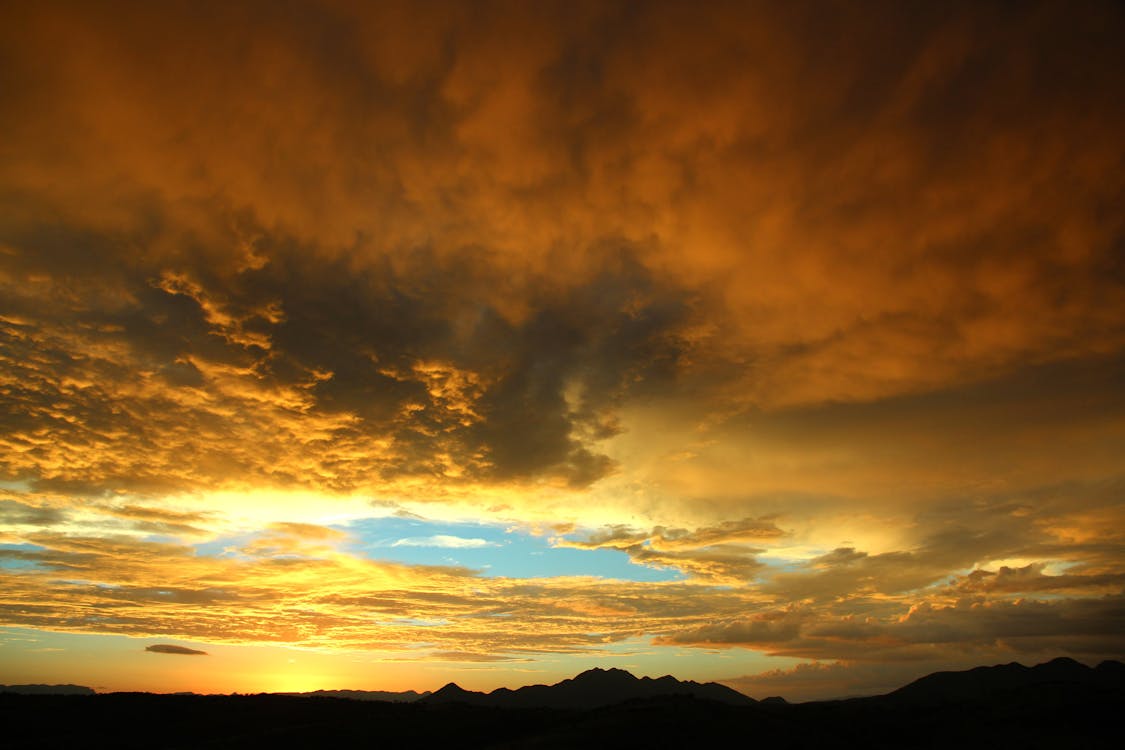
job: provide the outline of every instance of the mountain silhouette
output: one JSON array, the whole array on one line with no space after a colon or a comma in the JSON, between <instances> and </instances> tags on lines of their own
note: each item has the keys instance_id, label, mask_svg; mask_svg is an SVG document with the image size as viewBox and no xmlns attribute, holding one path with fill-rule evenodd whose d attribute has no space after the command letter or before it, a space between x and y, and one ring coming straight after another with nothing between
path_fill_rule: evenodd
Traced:
<instances>
[{"instance_id":1,"label":"mountain silhouette","mask_svg":"<svg viewBox=\"0 0 1125 750\"><path fill-rule=\"evenodd\" d=\"M515 748L633 747L725 747L735 738L757 747L859 749L944 748L1101 748L1115 750L1120 744L1120 709L1125 703L1125 665L1109 660L1092 669L1065 658L1032 667L1013 664L931 674L885 696L789 704L776 696L757 702L721 685L636 677L620 669L594 669L558 683L484 693L465 690L453 683L414 701L373 699L374 691L322 691L304 694L215 695L124 693L80 694L0 692L0 722L5 728L4 747L69 750L76 747L112 747L118 750L195 747L281 750L312 747ZM78 686L11 686L15 688L72 689Z\"/></svg>"},{"instance_id":2,"label":"mountain silhouette","mask_svg":"<svg viewBox=\"0 0 1125 750\"><path fill-rule=\"evenodd\" d=\"M624 670L595 668L553 685L532 685L513 690L502 688L486 693L465 690L454 683L450 683L420 701L429 704L447 704L451 703L502 708L592 709L638 699L679 696L713 701L730 705L751 705L756 701L728 687L712 682L702 684L692 681L681 681L669 675L654 679L648 677L638 678Z\"/></svg>"},{"instance_id":3,"label":"mountain silhouette","mask_svg":"<svg viewBox=\"0 0 1125 750\"><path fill-rule=\"evenodd\" d=\"M282 695L301 697L326 698L339 698L353 700L378 701L397 703L407 703L416 701L431 694L430 691L418 692L413 690L400 692L386 691L346 690L318 690L314 691L278 693Z\"/></svg>"},{"instance_id":4,"label":"mountain silhouette","mask_svg":"<svg viewBox=\"0 0 1125 750\"><path fill-rule=\"evenodd\" d=\"M0 693L9 693L29 695L93 695L97 692L88 687L70 684L60 685L32 684L23 684L21 685L0 685Z\"/></svg>"},{"instance_id":5,"label":"mountain silhouette","mask_svg":"<svg viewBox=\"0 0 1125 750\"><path fill-rule=\"evenodd\" d=\"M433 704L446 703L454 703L480 706L487 705L492 705L487 701L489 694L465 690L455 683L451 682L426 697L421 702ZM501 688L493 693L508 690L505 688Z\"/></svg>"},{"instance_id":6,"label":"mountain silhouette","mask_svg":"<svg viewBox=\"0 0 1125 750\"><path fill-rule=\"evenodd\" d=\"M1125 666L1118 662L1104 662L1094 669L1066 657L1061 657L1030 668L1015 662L1001 665L985 666L958 672L939 672L928 675L892 692L884 697L899 702L922 702L990 699L1035 687L1066 687L1104 684L1115 680L1120 683Z\"/></svg>"}]
</instances>

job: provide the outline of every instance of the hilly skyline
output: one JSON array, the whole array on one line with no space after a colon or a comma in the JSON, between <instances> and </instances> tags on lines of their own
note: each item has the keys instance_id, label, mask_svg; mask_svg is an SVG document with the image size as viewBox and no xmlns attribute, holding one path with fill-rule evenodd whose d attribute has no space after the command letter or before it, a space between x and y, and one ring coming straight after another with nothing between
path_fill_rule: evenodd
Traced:
<instances>
[{"instance_id":1,"label":"hilly skyline","mask_svg":"<svg viewBox=\"0 0 1125 750\"><path fill-rule=\"evenodd\" d=\"M1125 664L1105 661L1092 669L1066 657L1028 668L1017 663L930 675L883 696L793 704L774 696L759 702L719 685L682 682L668 675L652 681L615 668L590 670L552 686L538 685L486 694L465 691L451 683L436 693L397 702L328 695L156 695L144 693L78 694L45 695L40 691L0 691L0 716L8 730L5 738L12 747L67 748L79 743L131 748L164 747L307 747L310 743L333 745L410 744L417 747L525 748L594 746L647 747L721 744L737 737L752 736L755 741L794 748L839 747L1117 747L1117 713L1125 687Z\"/></svg>"},{"instance_id":2,"label":"hilly skyline","mask_svg":"<svg viewBox=\"0 0 1125 750\"><path fill-rule=\"evenodd\" d=\"M486 692L466 690L452 681L435 691L373 691L346 689L319 689L314 691L279 693L289 697L423 704L429 706L460 706L508 710L547 709L587 711L629 702L669 698L684 698L736 706L763 705L782 706L801 702L788 700L785 696L749 696L716 682L700 683L664 675L655 679L647 676L638 677L623 669L596 667L551 685L529 684L513 688L505 686ZM926 705L954 701L994 701L1014 692L1044 689L1057 690L1072 686L1098 686L1110 692L1125 689L1125 663L1108 659L1092 667L1065 656L1047 662L1029 667L1019 663L975 667L965 671L943 671L926 675L884 694L831 696L818 702L880 700L895 705ZM0 693L29 695L92 696L98 692L81 685L0 685ZM198 695L189 692L174 695Z\"/></svg>"},{"instance_id":3,"label":"hilly skyline","mask_svg":"<svg viewBox=\"0 0 1125 750\"><path fill-rule=\"evenodd\" d=\"M514 2L52 0L0 6L0 684L77 684L102 692L287 693L338 689L437 692L449 681L476 693L527 683L551 684L605 666L797 701L888 692L932 672L1069 657L1090 665L1125 658L1125 44L1125 9L1120 2Z\"/></svg>"}]
</instances>

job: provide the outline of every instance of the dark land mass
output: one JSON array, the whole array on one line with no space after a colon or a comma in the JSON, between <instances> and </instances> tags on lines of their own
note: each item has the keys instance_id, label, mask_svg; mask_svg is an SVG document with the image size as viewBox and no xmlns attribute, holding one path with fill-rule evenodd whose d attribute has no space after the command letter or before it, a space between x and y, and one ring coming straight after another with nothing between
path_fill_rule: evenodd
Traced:
<instances>
[{"instance_id":1,"label":"dark land mass","mask_svg":"<svg viewBox=\"0 0 1125 750\"><path fill-rule=\"evenodd\" d=\"M428 704L450 704L459 703L476 706L511 708L594 709L633 700L663 697L687 697L713 701L731 705L750 705L756 701L732 689L714 682L702 684L691 681L680 681L668 675L655 679L646 677L638 678L621 669L604 670L596 668L554 685L532 685L513 690L502 688L486 693L466 691L452 682L421 700Z\"/></svg>"},{"instance_id":2,"label":"dark land mass","mask_svg":"<svg viewBox=\"0 0 1125 750\"><path fill-rule=\"evenodd\" d=\"M11 693L31 695L95 695L96 691L88 687L70 684L60 685L34 684L23 684L21 685L0 685L0 693Z\"/></svg>"},{"instance_id":3,"label":"dark land mass","mask_svg":"<svg viewBox=\"0 0 1125 750\"><path fill-rule=\"evenodd\" d=\"M777 748L1118 748L1125 728L1125 664L1106 661L1094 669L1064 658L1034 667L1012 664L930 675L884 696L793 704L783 701L701 697L693 692L706 686L669 679L643 680L618 670L596 670L558 684L482 694L448 688L410 702L267 694L222 696L121 693L88 695L0 693L0 715L6 748L114 747L119 748L293 748L302 747L423 748L571 748L575 747L676 748L731 745ZM614 685L649 692L639 697L625 689L621 701L606 702L605 691ZM652 685L664 685L675 691L662 695Z\"/></svg>"},{"instance_id":4,"label":"dark land mass","mask_svg":"<svg viewBox=\"0 0 1125 750\"><path fill-rule=\"evenodd\" d=\"M297 692L281 693L277 695L317 698L339 698L352 700L381 701L396 703L406 703L413 702L431 695L428 690L420 693L412 690L401 692L354 690L317 690L309 692Z\"/></svg>"}]
</instances>

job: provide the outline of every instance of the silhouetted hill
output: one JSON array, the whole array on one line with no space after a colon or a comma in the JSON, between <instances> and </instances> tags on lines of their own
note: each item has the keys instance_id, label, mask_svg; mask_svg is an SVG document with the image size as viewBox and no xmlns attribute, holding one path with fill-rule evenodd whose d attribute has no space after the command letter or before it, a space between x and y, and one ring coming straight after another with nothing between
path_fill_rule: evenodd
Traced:
<instances>
[{"instance_id":1,"label":"silhouetted hill","mask_svg":"<svg viewBox=\"0 0 1125 750\"><path fill-rule=\"evenodd\" d=\"M1071 686L1094 686L1122 679L1125 667L1118 662L1103 662L1096 670L1069 658L1061 657L1030 668L1016 662L993 666L984 666L961 672L939 672L925 676L889 694L886 698L898 701L924 702L966 700L986 700L1037 686L1061 688Z\"/></svg>"},{"instance_id":2,"label":"silhouetted hill","mask_svg":"<svg viewBox=\"0 0 1125 750\"><path fill-rule=\"evenodd\" d=\"M70 684L60 685L32 684L22 685L0 685L0 693L12 693L28 695L93 695L97 693L88 687Z\"/></svg>"},{"instance_id":3,"label":"silhouetted hill","mask_svg":"<svg viewBox=\"0 0 1125 750\"><path fill-rule=\"evenodd\" d=\"M490 705L487 694L479 692L465 690L453 682L447 684L438 690L433 692L420 702L432 704L461 704L477 706Z\"/></svg>"},{"instance_id":4,"label":"silhouetted hill","mask_svg":"<svg viewBox=\"0 0 1125 750\"><path fill-rule=\"evenodd\" d=\"M431 694L430 691L418 692L412 690L400 692L353 690L315 690L317 691L279 693L278 695L301 697L328 698L338 698L352 700L381 701L399 703L413 702Z\"/></svg>"},{"instance_id":5,"label":"silhouetted hill","mask_svg":"<svg viewBox=\"0 0 1125 750\"><path fill-rule=\"evenodd\" d=\"M1095 669L1101 680L1110 680L1125 681L1125 664L1117 661L1107 660L1097 665Z\"/></svg>"},{"instance_id":6,"label":"silhouetted hill","mask_svg":"<svg viewBox=\"0 0 1125 750\"><path fill-rule=\"evenodd\" d=\"M638 678L624 670L595 668L553 685L531 685L514 690L500 688L489 693L467 691L452 683L421 700L431 704L459 703L467 705L514 708L592 709L631 700L670 696L679 696L714 701L731 705L749 705L755 703L752 699L730 688L713 682L702 684L692 681L681 681L669 675L655 679L646 677Z\"/></svg>"},{"instance_id":7,"label":"silhouetted hill","mask_svg":"<svg viewBox=\"0 0 1125 750\"><path fill-rule=\"evenodd\" d=\"M694 696L704 685L667 678L641 680L621 670L593 670L555 685L477 693L450 684L424 699L398 703L306 695L157 695L138 693L69 695L0 693L0 723L5 748L113 747L117 750L160 748L227 748L240 750L327 747L491 748L670 748L724 746L735 743L770 748L1022 748L1100 748L1116 750L1121 740L1120 711L1125 702L1125 665L1108 661L1092 669L1066 659L1036 666L1009 665L930 675L886 696L793 704L777 699L737 704ZM546 699L590 706L611 696L615 702L594 707L529 707Z\"/></svg>"}]
</instances>

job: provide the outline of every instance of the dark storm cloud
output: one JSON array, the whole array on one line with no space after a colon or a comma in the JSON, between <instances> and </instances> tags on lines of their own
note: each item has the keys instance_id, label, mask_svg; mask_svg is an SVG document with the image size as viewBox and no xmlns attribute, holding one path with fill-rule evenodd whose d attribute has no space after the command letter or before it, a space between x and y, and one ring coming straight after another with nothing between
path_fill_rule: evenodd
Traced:
<instances>
[{"instance_id":1,"label":"dark storm cloud","mask_svg":"<svg viewBox=\"0 0 1125 750\"><path fill-rule=\"evenodd\" d=\"M330 451L327 439L393 441L395 455L347 465L326 454L318 473L336 475L335 488L355 487L363 476L441 475L434 453L452 455L467 479L519 480L545 474L582 487L612 470L611 461L586 446L613 434L612 409L630 392L672 380L684 344L676 336L691 314L685 293L657 285L622 242L584 288L557 290L549 279L530 280L542 293L518 320L505 319L488 297L508 282L470 249L442 263L424 248L405 260L357 269L348 261L324 261L302 245L261 237L257 247L269 249L271 261L226 279L190 265L175 271L153 268L123 271L114 280L117 309L107 310L82 297L103 291L78 284L50 323L26 324L32 302L6 319L6 357L20 377L7 389L12 398L6 426L15 440L49 421L55 434L94 450L108 442L107 434L126 433L150 458L146 476L91 476L90 481L134 487L183 481L168 473L191 474L203 483L280 463L272 472L278 481L317 481L279 462L296 448L280 435L265 439L273 461L240 447L227 451L243 424L269 418L253 409L274 405L294 418L339 417L317 444ZM465 371L474 379L462 393L436 393L423 368L450 367L449 377ZM59 471L68 463L57 446L23 454ZM220 379L242 380L223 394ZM250 407L233 425L227 414ZM128 394L114 393L114 386L129 382Z\"/></svg>"},{"instance_id":2,"label":"dark storm cloud","mask_svg":"<svg viewBox=\"0 0 1125 750\"><path fill-rule=\"evenodd\" d=\"M624 247L609 250L609 259L585 285L550 297L540 309L533 309L524 324L507 333L512 343L492 355L512 363L500 373L495 387L484 392L480 405L483 419L473 430L488 450L496 478L533 475L545 467L555 467L571 486L585 486L613 469L609 459L589 450L584 444L614 435L613 411L626 397L671 384L687 345L678 336L690 317L689 300L684 294L660 288ZM480 347L486 351L490 344L481 340Z\"/></svg>"}]
</instances>

